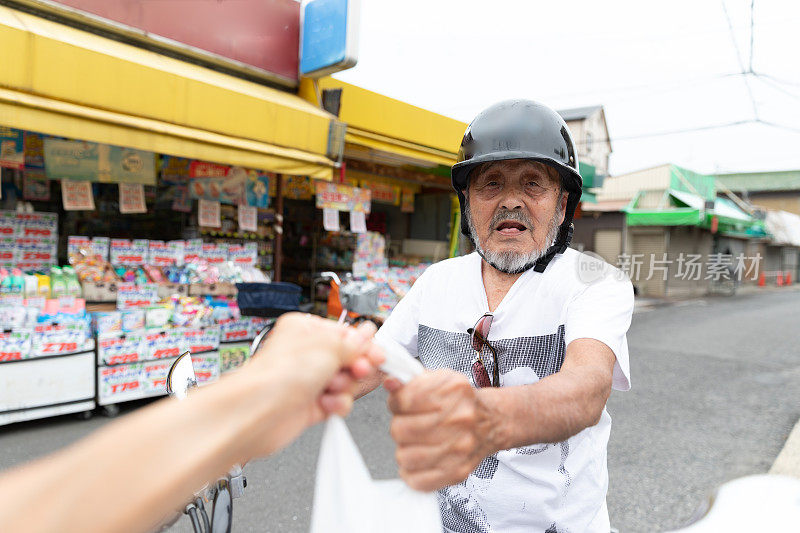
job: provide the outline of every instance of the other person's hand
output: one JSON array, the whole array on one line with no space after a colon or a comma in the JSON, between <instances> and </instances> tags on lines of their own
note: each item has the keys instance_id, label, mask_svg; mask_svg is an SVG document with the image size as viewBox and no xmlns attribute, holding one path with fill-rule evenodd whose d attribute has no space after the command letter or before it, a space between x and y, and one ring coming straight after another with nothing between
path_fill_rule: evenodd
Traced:
<instances>
[{"instance_id":1,"label":"other person's hand","mask_svg":"<svg viewBox=\"0 0 800 533\"><path fill-rule=\"evenodd\" d=\"M404 385L390 377L383 384L390 392L388 407L394 415L391 425L391 434L397 445L396 454L400 475L410 487L423 491L431 491L460 482L466 478L486 456L494 452L489 444L492 427L488 412L484 409L477 391L462 374L449 370L439 370L425 373Z\"/></svg>"},{"instance_id":2,"label":"other person's hand","mask_svg":"<svg viewBox=\"0 0 800 533\"><path fill-rule=\"evenodd\" d=\"M253 358L240 372L253 386L274 389L263 391L262 397L273 406L264 406L271 411L270 424L257 432L265 438L254 455L260 455L281 448L296 438L303 430L323 420L330 414L346 415L352 406L354 395L358 388L357 381L373 374L384 360L383 352L371 342L376 329L372 323L365 322L356 329L314 316L291 313L281 316L267 339Z\"/></svg>"}]
</instances>

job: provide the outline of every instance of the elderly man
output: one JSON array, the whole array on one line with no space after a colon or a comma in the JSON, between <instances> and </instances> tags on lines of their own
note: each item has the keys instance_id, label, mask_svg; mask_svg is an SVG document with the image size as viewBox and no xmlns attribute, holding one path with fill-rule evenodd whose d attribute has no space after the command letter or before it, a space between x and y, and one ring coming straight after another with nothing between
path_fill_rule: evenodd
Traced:
<instances>
[{"instance_id":1,"label":"elderly man","mask_svg":"<svg viewBox=\"0 0 800 533\"><path fill-rule=\"evenodd\" d=\"M390 379L385 384L390 391L389 406L394 415L390 431L397 444L398 472L413 487L424 491L438 489L444 529L453 532L608 532L606 448L612 422L604 407L612 389L630 389L626 334L632 317L633 293L630 281L610 266L567 247L572 236L572 218L582 190L573 142L565 123L553 110L535 102L518 100L496 104L477 116L466 131L451 179L462 205L462 231L473 240L477 252L433 265L420 277L377 334L403 345L431 371L404 386ZM365 382L363 392L378 384Z\"/></svg>"}]
</instances>

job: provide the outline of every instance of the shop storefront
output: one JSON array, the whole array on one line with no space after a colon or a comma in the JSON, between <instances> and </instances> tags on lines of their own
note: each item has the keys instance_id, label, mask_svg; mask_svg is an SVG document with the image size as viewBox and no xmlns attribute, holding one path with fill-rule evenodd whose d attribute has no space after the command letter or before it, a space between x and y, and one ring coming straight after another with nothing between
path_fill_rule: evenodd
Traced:
<instances>
[{"instance_id":1,"label":"shop storefront","mask_svg":"<svg viewBox=\"0 0 800 533\"><path fill-rule=\"evenodd\" d=\"M247 358L248 342L263 325L263 318L242 317L236 305L234 282L274 279L276 247L281 225L268 191L296 178L325 182L333 177L334 161L327 157L332 116L296 96L0 6L0 44L9 51L0 74L0 192L0 424L63 413L89 411L99 403L113 412L117 403L164 393L165 374L175 355L191 350L199 379L204 383L235 367Z\"/></svg>"},{"instance_id":2,"label":"shop storefront","mask_svg":"<svg viewBox=\"0 0 800 533\"><path fill-rule=\"evenodd\" d=\"M327 269L380 283L380 314L386 315L430 262L448 257L457 227L448 174L466 124L333 80L321 80L322 92L341 90L339 107L320 106L304 85L298 96L0 6L0 43L9 53L0 76L0 211L0 424L105 406L112 413L120 402L162 394L166 372L175 355L191 350L199 379L206 383L242 363L248 356L247 343L263 325L263 318L242 317L235 300L235 282L283 280L302 286L304 302L317 301L315 311L326 315L327 287L313 284L316 274ZM48 386L24 388L33 378Z\"/></svg>"}]
</instances>

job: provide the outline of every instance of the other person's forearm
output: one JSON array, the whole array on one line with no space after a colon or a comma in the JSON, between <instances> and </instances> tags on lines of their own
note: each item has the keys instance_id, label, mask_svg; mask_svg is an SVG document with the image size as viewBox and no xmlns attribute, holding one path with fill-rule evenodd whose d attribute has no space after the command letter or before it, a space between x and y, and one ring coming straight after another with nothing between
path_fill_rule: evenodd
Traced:
<instances>
[{"instance_id":1,"label":"other person's forearm","mask_svg":"<svg viewBox=\"0 0 800 533\"><path fill-rule=\"evenodd\" d=\"M383 372L379 372L359 381L358 385L359 387L355 395L356 400L368 394L380 386L386 376Z\"/></svg>"},{"instance_id":2,"label":"other person's forearm","mask_svg":"<svg viewBox=\"0 0 800 533\"><path fill-rule=\"evenodd\" d=\"M256 382L243 374L232 374L214 385L196 391L184 402L168 399L126 416L67 449L8 473L0 478L0 531L143 531L155 526L153 517L165 517L182 508L196 490L225 472L234 464L248 459L248 433L255 433L254 426L277 410L281 392L278 380ZM10 523L10 510L14 516L24 518L24 523Z\"/></svg>"}]
</instances>

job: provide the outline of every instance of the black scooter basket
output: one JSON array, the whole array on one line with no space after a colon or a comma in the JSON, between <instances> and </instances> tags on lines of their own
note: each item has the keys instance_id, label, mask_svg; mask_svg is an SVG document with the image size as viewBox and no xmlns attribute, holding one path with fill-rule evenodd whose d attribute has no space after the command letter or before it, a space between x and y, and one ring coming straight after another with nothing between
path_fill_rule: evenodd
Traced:
<instances>
[{"instance_id":1,"label":"black scooter basket","mask_svg":"<svg viewBox=\"0 0 800 533\"><path fill-rule=\"evenodd\" d=\"M302 291L301 287L295 284L286 282L273 282L271 283L237 283L237 302L242 316L276 317L284 313L298 310Z\"/></svg>"}]
</instances>

